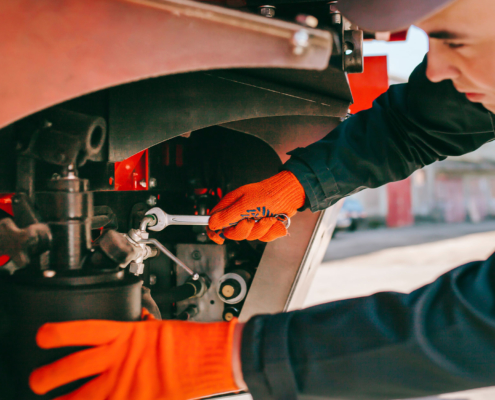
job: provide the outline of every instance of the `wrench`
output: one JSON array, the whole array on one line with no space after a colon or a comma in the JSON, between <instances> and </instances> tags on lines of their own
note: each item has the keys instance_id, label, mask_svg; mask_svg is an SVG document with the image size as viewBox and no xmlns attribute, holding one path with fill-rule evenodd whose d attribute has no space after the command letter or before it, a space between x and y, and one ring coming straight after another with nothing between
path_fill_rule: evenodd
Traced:
<instances>
[{"instance_id":1,"label":"wrench","mask_svg":"<svg viewBox=\"0 0 495 400\"><path fill-rule=\"evenodd\" d=\"M151 222L147 224L150 231L161 231L171 225L198 225L207 226L211 216L193 215L170 215L166 213L159 207L154 207L145 214L155 219L155 223ZM287 229L290 225L290 218L284 214L273 215L285 224L284 225Z\"/></svg>"}]
</instances>

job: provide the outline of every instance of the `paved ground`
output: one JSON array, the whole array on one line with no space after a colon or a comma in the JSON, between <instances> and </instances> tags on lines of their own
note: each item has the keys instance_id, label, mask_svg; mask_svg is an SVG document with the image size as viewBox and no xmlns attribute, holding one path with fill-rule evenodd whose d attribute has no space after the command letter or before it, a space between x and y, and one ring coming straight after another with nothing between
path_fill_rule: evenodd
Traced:
<instances>
[{"instance_id":1,"label":"paved ground","mask_svg":"<svg viewBox=\"0 0 495 400\"><path fill-rule=\"evenodd\" d=\"M398 229L383 229L350 233L339 233L329 246L324 262L318 271L306 302L307 306L335 300L366 295L385 290L408 292L430 282L443 273L457 266L467 262L488 257L495 249L495 221L481 224L425 225ZM473 391L450 394L426 398L430 400L448 399L455 400L495 400L495 387Z\"/></svg>"},{"instance_id":2,"label":"paved ground","mask_svg":"<svg viewBox=\"0 0 495 400\"><path fill-rule=\"evenodd\" d=\"M463 236L474 233L495 231L495 221L489 221L477 224L466 223L450 224L423 224L410 227L391 229L382 228L373 230L367 230L352 232L338 232L332 241L324 257L324 261L330 261L360 255L366 254L389 248L415 245L433 242Z\"/></svg>"}]
</instances>

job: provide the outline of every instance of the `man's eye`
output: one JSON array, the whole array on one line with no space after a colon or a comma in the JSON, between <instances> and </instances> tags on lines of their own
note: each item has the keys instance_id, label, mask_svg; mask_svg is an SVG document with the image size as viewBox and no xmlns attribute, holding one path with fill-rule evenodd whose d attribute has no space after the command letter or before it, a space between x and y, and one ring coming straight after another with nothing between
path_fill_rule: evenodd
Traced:
<instances>
[{"instance_id":1,"label":"man's eye","mask_svg":"<svg viewBox=\"0 0 495 400\"><path fill-rule=\"evenodd\" d=\"M457 49L462 47L465 45L461 43L451 43L447 42L446 44L449 48L453 49Z\"/></svg>"}]
</instances>

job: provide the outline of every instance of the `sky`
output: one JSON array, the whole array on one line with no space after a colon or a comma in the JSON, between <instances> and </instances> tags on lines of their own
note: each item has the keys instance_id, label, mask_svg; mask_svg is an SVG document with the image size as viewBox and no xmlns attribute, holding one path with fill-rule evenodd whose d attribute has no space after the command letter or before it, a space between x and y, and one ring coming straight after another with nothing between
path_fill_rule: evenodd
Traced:
<instances>
[{"instance_id":1,"label":"sky","mask_svg":"<svg viewBox=\"0 0 495 400\"><path fill-rule=\"evenodd\" d=\"M388 55L388 73L391 78L398 78L406 82L410 74L419 63L423 60L424 56L428 50L428 41L427 36L423 31L413 25L409 31L406 42L398 42L370 41L364 41L364 56L379 55Z\"/></svg>"}]
</instances>

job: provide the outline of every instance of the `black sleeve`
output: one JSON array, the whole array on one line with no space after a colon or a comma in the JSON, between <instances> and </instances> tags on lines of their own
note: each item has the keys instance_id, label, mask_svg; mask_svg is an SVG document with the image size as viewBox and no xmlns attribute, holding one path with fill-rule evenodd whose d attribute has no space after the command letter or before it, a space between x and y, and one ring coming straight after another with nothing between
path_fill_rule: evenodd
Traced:
<instances>
[{"instance_id":1,"label":"black sleeve","mask_svg":"<svg viewBox=\"0 0 495 400\"><path fill-rule=\"evenodd\" d=\"M272 400L313 399L320 398L369 400L418 397L495 385L495 254L487 260L466 264L443 275L435 281L407 295L393 292L379 293L371 296L335 302L285 314L255 316L246 324L243 335L241 355L244 378L254 399Z\"/></svg>"},{"instance_id":2,"label":"black sleeve","mask_svg":"<svg viewBox=\"0 0 495 400\"><path fill-rule=\"evenodd\" d=\"M461 155L475 150L485 143L495 138L491 113L480 105L468 101L464 95L456 91L451 82L431 83L426 76L426 58L412 74L408 84L394 85L374 102L371 109L360 112L346 120L323 139L305 148L299 148L290 152L292 156L283 168L292 171L303 185L312 211L322 210L344 197L366 188L374 188L390 182L404 179L417 169L452 155Z\"/></svg>"}]
</instances>

